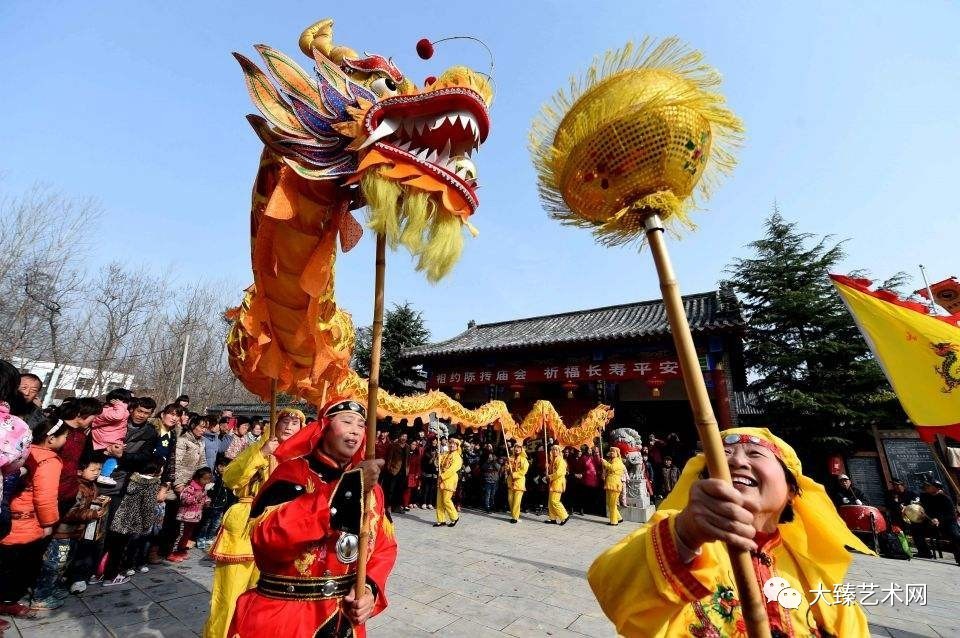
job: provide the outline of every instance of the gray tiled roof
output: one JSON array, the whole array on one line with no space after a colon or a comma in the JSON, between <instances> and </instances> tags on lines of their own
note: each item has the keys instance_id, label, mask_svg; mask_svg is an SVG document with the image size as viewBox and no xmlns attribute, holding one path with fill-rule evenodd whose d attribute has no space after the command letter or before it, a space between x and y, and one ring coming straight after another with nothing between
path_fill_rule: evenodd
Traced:
<instances>
[{"instance_id":1,"label":"gray tiled roof","mask_svg":"<svg viewBox=\"0 0 960 638\"><path fill-rule=\"evenodd\" d=\"M670 331L662 300L658 299L593 309L472 326L458 336L442 342L407 349L402 353L405 359L424 359L443 356L565 344L615 341L668 335ZM683 301L691 328L695 332L721 331L742 327L745 323L739 304L731 292L720 290L684 296Z\"/></svg>"}]
</instances>

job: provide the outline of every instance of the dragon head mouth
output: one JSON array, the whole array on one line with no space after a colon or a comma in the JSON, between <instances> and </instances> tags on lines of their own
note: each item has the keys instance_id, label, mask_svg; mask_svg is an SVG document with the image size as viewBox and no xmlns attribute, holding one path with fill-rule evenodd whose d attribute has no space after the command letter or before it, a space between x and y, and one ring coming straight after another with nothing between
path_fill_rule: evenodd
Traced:
<instances>
[{"instance_id":1,"label":"dragon head mouth","mask_svg":"<svg viewBox=\"0 0 960 638\"><path fill-rule=\"evenodd\" d=\"M368 111L363 123L372 149L399 163L415 166L425 174L435 177L457 191L466 201L472 214L478 205L477 190L477 169L470 157L486 139L489 131L489 118L483 98L475 91L469 88L451 87L416 95L392 97L377 103Z\"/></svg>"}]
</instances>

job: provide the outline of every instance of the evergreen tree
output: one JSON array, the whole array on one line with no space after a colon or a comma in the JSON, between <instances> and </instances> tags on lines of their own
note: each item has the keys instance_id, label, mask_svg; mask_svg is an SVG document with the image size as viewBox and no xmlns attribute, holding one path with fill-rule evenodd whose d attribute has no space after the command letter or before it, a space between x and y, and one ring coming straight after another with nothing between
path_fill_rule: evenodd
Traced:
<instances>
[{"instance_id":1,"label":"evergreen tree","mask_svg":"<svg viewBox=\"0 0 960 638\"><path fill-rule=\"evenodd\" d=\"M731 286L741 300L746 315L745 360L751 380L748 388L756 394L761 408L777 429L785 434L804 440L862 432L873 422L903 422L904 416L885 378L828 277L843 257L843 243L797 231L796 224L784 220L775 204L773 213L765 222L766 236L748 245L755 251L752 258L736 259L728 269ZM887 283L899 283L898 277Z\"/></svg>"},{"instance_id":2,"label":"evergreen tree","mask_svg":"<svg viewBox=\"0 0 960 638\"><path fill-rule=\"evenodd\" d=\"M430 335L421 313L405 301L404 305L396 304L385 313L380 364L380 387L392 394L399 395L410 394L415 391L415 384L424 380L423 376L419 370L410 364L401 360L401 354L404 349L426 344ZM365 327L357 329L357 339L354 355L354 368L361 376L368 377L371 355L372 327Z\"/></svg>"}]
</instances>

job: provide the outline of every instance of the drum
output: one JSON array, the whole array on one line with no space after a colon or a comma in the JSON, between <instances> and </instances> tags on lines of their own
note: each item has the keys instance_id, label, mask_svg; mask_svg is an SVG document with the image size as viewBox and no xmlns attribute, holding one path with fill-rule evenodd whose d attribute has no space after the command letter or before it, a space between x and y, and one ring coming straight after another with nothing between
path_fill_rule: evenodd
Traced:
<instances>
[{"instance_id":1,"label":"drum","mask_svg":"<svg viewBox=\"0 0 960 638\"><path fill-rule=\"evenodd\" d=\"M844 505L837 508L841 518L851 531L872 534L885 532L887 529L887 524L885 519L880 510L875 507L864 505Z\"/></svg>"},{"instance_id":2,"label":"drum","mask_svg":"<svg viewBox=\"0 0 960 638\"><path fill-rule=\"evenodd\" d=\"M915 524L923 522L927 517L923 508L919 503L912 503L904 507L903 512L903 518L909 522Z\"/></svg>"}]
</instances>

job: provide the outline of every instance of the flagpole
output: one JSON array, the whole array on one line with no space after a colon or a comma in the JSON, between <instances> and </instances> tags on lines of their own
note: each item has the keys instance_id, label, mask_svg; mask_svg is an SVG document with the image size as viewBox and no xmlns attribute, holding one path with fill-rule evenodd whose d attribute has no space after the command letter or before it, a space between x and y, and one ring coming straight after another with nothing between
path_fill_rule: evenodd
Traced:
<instances>
[{"instance_id":1,"label":"flagpole","mask_svg":"<svg viewBox=\"0 0 960 638\"><path fill-rule=\"evenodd\" d=\"M939 314L937 310L933 295L932 290L929 284L925 273L925 269L923 265L919 263L919 268L928 294L928 298L930 306L930 315L937 315Z\"/></svg>"}]
</instances>

